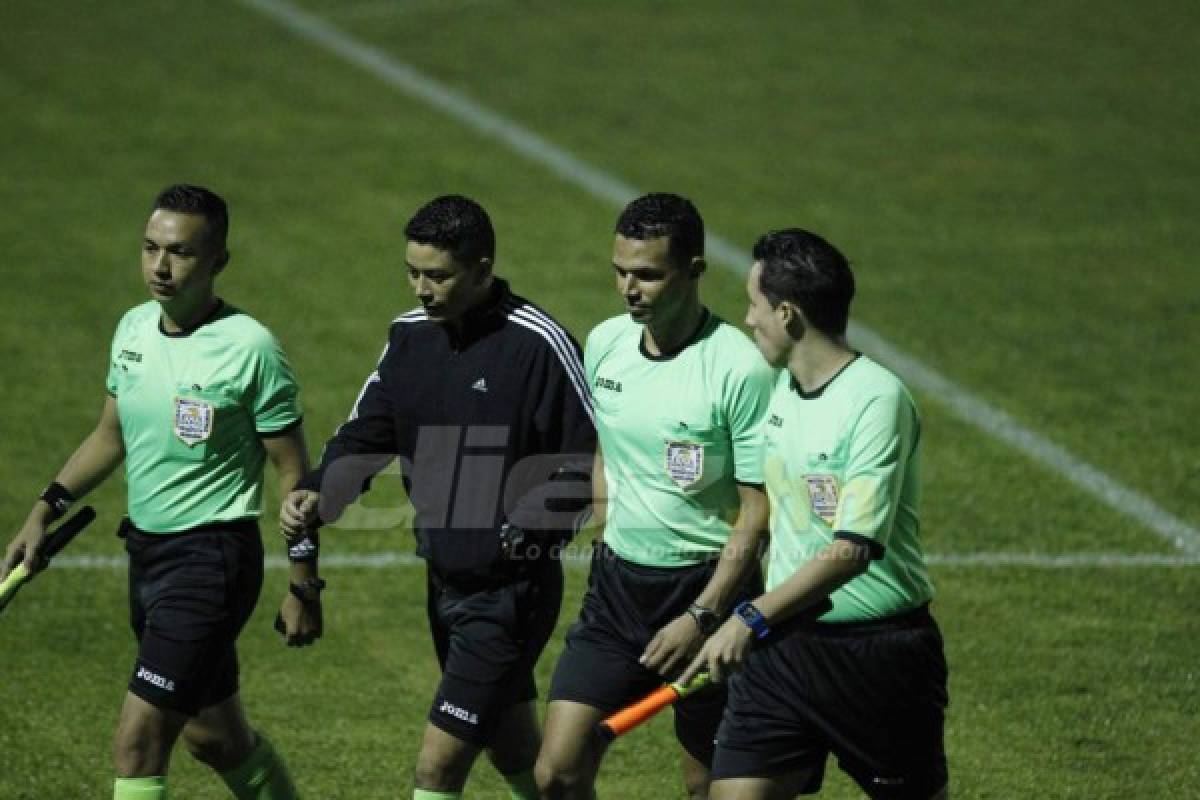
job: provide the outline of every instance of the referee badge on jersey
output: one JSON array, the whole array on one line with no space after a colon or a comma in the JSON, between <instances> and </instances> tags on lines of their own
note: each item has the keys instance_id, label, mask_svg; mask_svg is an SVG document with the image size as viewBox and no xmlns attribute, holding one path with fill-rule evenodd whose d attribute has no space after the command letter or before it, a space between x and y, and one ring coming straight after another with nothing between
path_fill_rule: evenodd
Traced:
<instances>
[{"instance_id":1,"label":"referee badge on jersey","mask_svg":"<svg viewBox=\"0 0 1200 800\"><path fill-rule=\"evenodd\" d=\"M212 432L215 414L215 409L213 405L198 399L176 396L174 408L174 434L189 447L207 440Z\"/></svg>"},{"instance_id":2,"label":"referee badge on jersey","mask_svg":"<svg viewBox=\"0 0 1200 800\"><path fill-rule=\"evenodd\" d=\"M810 474L804 476L808 491L812 510L826 523L832 525L835 519L839 500L839 492L836 477L829 474Z\"/></svg>"},{"instance_id":3,"label":"referee badge on jersey","mask_svg":"<svg viewBox=\"0 0 1200 800\"><path fill-rule=\"evenodd\" d=\"M704 460L704 448L702 444L683 442L672 442L668 441L666 449L666 469L669 477L682 488L687 488L699 482L703 476Z\"/></svg>"}]
</instances>

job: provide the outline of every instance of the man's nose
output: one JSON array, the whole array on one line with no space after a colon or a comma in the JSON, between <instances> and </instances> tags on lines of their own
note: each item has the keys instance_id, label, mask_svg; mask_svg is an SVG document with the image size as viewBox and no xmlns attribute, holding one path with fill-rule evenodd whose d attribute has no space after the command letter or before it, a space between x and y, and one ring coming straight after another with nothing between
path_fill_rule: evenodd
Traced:
<instances>
[{"instance_id":1,"label":"man's nose","mask_svg":"<svg viewBox=\"0 0 1200 800\"><path fill-rule=\"evenodd\" d=\"M169 276L170 270L170 266L167 252L163 249L159 249L153 255L152 269L156 274L164 276Z\"/></svg>"}]
</instances>

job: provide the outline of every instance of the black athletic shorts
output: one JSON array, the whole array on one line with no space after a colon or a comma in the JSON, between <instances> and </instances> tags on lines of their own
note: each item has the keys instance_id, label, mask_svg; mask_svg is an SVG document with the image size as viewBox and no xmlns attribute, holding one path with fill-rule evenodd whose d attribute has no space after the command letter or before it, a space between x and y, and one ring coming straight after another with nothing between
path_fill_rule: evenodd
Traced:
<instances>
[{"instance_id":1,"label":"black athletic shorts","mask_svg":"<svg viewBox=\"0 0 1200 800\"><path fill-rule=\"evenodd\" d=\"M728 705L718 733L712 780L798 774L805 794L817 792L821 785L827 756L832 752L841 767L872 798L925 800L947 783L947 769L943 740L944 714L947 703L947 670L940 631L925 607L884 621L859 624L805 624L775 632L750 654L744 669L731 679Z\"/></svg>"},{"instance_id":2,"label":"black athletic shorts","mask_svg":"<svg viewBox=\"0 0 1200 800\"><path fill-rule=\"evenodd\" d=\"M552 681L550 701L563 700L589 705L608 715L661 686L664 678L638 661L652 637L665 625L685 612L709 583L717 565L715 561L692 566L665 568L643 566L621 559L601 541L594 546L588 586L579 618L570 629ZM711 687L681 700L673 706L676 738L691 756L707 766L712 762L713 744L727 696L723 687ZM744 587L735 602L761 594L761 577L756 574Z\"/></svg>"},{"instance_id":3,"label":"black athletic shorts","mask_svg":"<svg viewBox=\"0 0 1200 800\"><path fill-rule=\"evenodd\" d=\"M537 698L533 669L556 625L562 601L563 575L561 563L556 559L548 558L525 563L521 572L483 586L478 580L468 583L440 579L431 569L428 573L427 611L435 648L443 673L429 715L430 723L461 740L488 747L500 718L513 706Z\"/></svg>"},{"instance_id":4,"label":"black athletic shorts","mask_svg":"<svg viewBox=\"0 0 1200 800\"><path fill-rule=\"evenodd\" d=\"M121 529L129 559L130 623L140 645L128 690L155 706L191 714L226 700L238 691L238 664L235 641L257 603L263 580L263 550L257 524L252 520L210 525L180 533L152 534L140 531L126 521Z\"/></svg>"}]
</instances>

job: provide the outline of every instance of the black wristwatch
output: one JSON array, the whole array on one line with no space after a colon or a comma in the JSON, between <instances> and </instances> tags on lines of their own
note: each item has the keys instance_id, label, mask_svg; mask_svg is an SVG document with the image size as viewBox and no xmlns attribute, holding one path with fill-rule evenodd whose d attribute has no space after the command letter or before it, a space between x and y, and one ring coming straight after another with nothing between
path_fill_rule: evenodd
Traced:
<instances>
[{"instance_id":1,"label":"black wristwatch","mask_svg":"<svg viewBox=\"0 0 1200 800\"><path fill-rule=\"evenodd\" d=\"M710 636L716 631L720 624L720 616L712 609L693 603L687 609L686 613L692 617L701 633L706 636Z\"/></svg>"},{"instance_id":2,"label":"black wristwatch","mask_svg":"<svg viewBox=\"0 0 1200 800\"><path fill-rule=\"evenodd\" d=\"M323 579L317 578L313 578L305 581L299 584L293 583L289 583L289 592L303 603L313 603L319 600L320 592L325 589L326 583Z\"/></svg>"}]
</instances>

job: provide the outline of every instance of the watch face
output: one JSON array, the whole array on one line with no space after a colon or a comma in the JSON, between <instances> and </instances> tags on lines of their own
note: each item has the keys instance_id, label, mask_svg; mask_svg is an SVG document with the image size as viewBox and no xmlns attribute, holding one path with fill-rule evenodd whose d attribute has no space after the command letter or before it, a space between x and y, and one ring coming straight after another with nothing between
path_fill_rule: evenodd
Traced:
<instances>
[{"instance_id":1,"label":"watch face","mask_svg":"<svg viewBox=\"0 0 1200 800\"><path fill-rule=\"evenodd\" d=\"M707 609L693 608L688 610L692 616L701 632L706 635L710 635L715 632L719 625L719 619L716 613Z\"/></svg>"}]
</instances>

